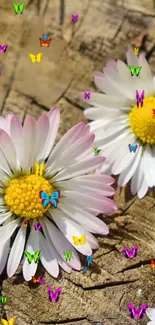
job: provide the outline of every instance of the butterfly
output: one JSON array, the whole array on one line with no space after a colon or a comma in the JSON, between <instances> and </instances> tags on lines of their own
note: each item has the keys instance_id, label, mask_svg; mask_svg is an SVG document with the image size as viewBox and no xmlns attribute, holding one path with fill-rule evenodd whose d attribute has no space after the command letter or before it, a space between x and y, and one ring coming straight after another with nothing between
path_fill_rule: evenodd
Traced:
<instances>
[{"instance_id":1,"label":"butterfly","mask_svg":"<svg viewBox=\"0 0 155 325\"><path fill-rule=\"evenodd\" d=\"M3 304L6 303L7 299L7 296L0 296L0 299Z\"/></svg>"},{"instance_id":2,"label":"butterfly","mask_svg":"<svg viewBox=\"0 0 155 325\"><path fill-rule=\"evenodd\" d=\"M136 317L140 319L140 320L143 319L144 315L145 312L148 307L146 304L141 305L139 309L136 309L132 303L130 303L128 304L128 308L130 315L130 317L133 319Z\"/></svg>"},{"instance_id":3,"label":"butterfly","mask_svg":"<svg viewBox=\"0 0 155 325\"><path fill-rule=\"evenodd\" d=\"M136 89L136 96L137 102L137 106L138 108L141 103L141 108L143 106L144 92L144 90L142 91L141 96L140 96L138 91Z\"/></svg>"},{"instance_id":4,"label":"butterfly","mask_svg":"<svg viewBox=\"0 0 155 325\"><path fill-rule=\"evenodd\" d=\"M125 248L122 248L123 253L124 251L124 256L127 258L133 257L134 258L138 257L137 256L138 245L137 247L135 244L131 250L127 248L123 247Z\"/></svg>"},{"instance_id":5,"label":"butterfly","mask_svg":"<svg viewBox=\"0 0 155 325\"><path fill-rule=\"evenodd\" d=\"M42 47L46 46L44 47L49 47L50 45L51 39L48 39L48 35L44 35L43 33L42 38L39 38L40 42L40 46Z\"/></svg>"},{"instance_id":6,"label":"butterfly","mask_svg":"<svg viewBox=\"0 0 155 325\"><path fill-rule=\"evenodd\" d=\"M43 172L45 167L45 163L42 161L39 165L39 162L35 162L35 175L37 175L42 176L43 174Z\"/></svg>"},{"instance_id":7,"label":"butterfly","mask_svg":"<svg viewBox=\"0 0 155 325\"><path fill-rule=\"evenodd\" d=\"M87 270L87 267L82 267L82 270L85 274Z\"/></svg>"},{"instance_id":8,"label":"butterfly","mask_svg":"<svg viewBox=\"0 0 155 325\"><path fill-rule=\"evenodd\" d=\"M78 20L78 14L74 15L73 13L72 16L72 22L77 22Z\"/></svg>"},{"instance_id":9,"label":"butterfly","mask_svg":"<svg viewBox=\"0 0 155 325\"><path fill-rule=\"evenodd\" d=\"M82 245L86 244L86 235L85 234L80 237L72 236L73 242L74 240L74 245L79 246L77 245Z\"/></svg>"},{"instance_id":10,"label":"butterfly","mask_svg":"<svg viewBox=\"0 0 155 325\"><path fill-rule=\"evenodd\" d=\"M94 325L104 325L101 323L97 323Z\"/></svg>"},{"instance_id":11,"label":"butterfly","mask_svg":"<svg viewBox=\"0 0 155 325\"><path fill-rule=\"evenodd\" d=\"M60 298L60 294L62 290L62 287L58 287L54 293L53 289L49 286L47 287L48 293L48 298L49 302L53 302L52 301L58 302L59 298Z\"/></svg>"},{"instance_id":12,"label":"butterfly","mask_svg":"<svg viewBox=\"0 0 155 325\"><path fill-rule=\"evenodd\" d=\"M40 62L42 59L42 53L38 53L37 55L29 54L30 59L32 63L36 62Z\"/></svg>"},{"instance_id":13,"label":"butterfly","mask_svg":"<svg viewBox=\"0 0 155 325\"><path fill-rule=\"evenodd\" d=\"M28 225L28 221L26 220L24 220L23 225L26 229Z\"/></svg>"},{"instance_id":14,"label":"butterfly","mask_svg":"<svg viewBox=\"0 0 155 325\"><path fill-rule=\"evenodd\" d=\"M138 76L142 68L142 66L140 66L136 67L136 68L131 65L128 67L130 68L131 76L134 76L134 73L137 77Z\"/></svg>"},{"instance_id":15,"label":"butterfly","mask_svg":"<svg viewBox=\"0 0 155 325\"><path fill-rule=\"evenodd\" d=\"M155 118L155 109L153 109L153 118Z\"/></svg>"},{"instance_id":16,"label":"butterfly","mask_svg":"<svg viewBox=\"0 0 155 325\"><path fill-rule=\"evenodd\" d=\"M42 226L42 224L37 225L39 224L34 224L34 227L36 231L40 230Z\"/></svg>"},{"instance_id":17,"label":"butterfly","mask_svg":"<svg viewBox=\"0 0 155 325\"><path fill-rule=\"evenodd\" d=\"M24 253L27 258L29 264L31 264L31 263L33 259L35 263L38 263L39 258L41 250L36 251L34 254L32 254L28 253L30 252L24 251Z\"/></svg>"},{"instance_id":18,"label":"butterfly","mask_svg":"<svg viewBox=\"0 0 155 325\"><path fill-rule=\"evenodd\" d=\"M66 261L70 261L72 254L72 252L65 252L64 250L64 255L66 259Z\"/></svg>"},{"instance_id":19,"label":"butterfly","mask_svg":"<svg viewBox=\"0 0 155 325\"><path fill-rule=\"evenodd\" d=\"M0 44L0 51L2 52L6 52L7 48L8 48L8 44L4 44L2 47Z\"/></svg>"},{"instance_id":20,"label":"butterfly","mask_svg":"<svg viewBox=\"0 0 155 325\"><path fill-rule=\"evenodd\" d=\"M90 92L87 93L86 91L84 94L84 98L86 99L90 99Z\"/></svg>"},{"instance_id":21,"label":"butterfly","mask_svg":"<svg viewBox=\"0 0 155 325\"><path fill-rule=\"evenodd\" d=\"M14 10L17 15L19 11L21 15L23 12L24 6L24 2L20 3L19 5L14 2L12 3Z\"/></svg>"},{"instance_id":22,"label":"butterfly","mask_svg":"<svg viewBox=\"0 0 155 325\"><path fill-rule=\"evenodd\" d=\"M88 267L91 267L93 262L93 257L91 256L86 256L87 263Z\"/></svg>"},{"instance_id":23,"label":"butterfly","mask_svg":"<svg viewBox=\"0 0 155 325\"><path fill-rule=\"evenodd\" d=\"M137 55L138 55L139 49L140 48L135 48L134 50L134 54Z\"/></svg>"},{"instance_id":24,"label":"butterfly","mask_svg":"<svg viewBox=\"0 0 155 325\"><path fill-rule=\"evenodd\" d=\"M15 321L14 317L12 317L8 320L10 321L4 320L6 319L1 318L1 324L6 325L14 325L14 319Z\"/></svg>"},{"instance_id":25,"label":"butterfly","mask_svg":"<svg viewBox=\"0 0 155 325\"><path fill-rule=\"evenodd\" d=\"M96 148L93 148L94 153L97 154L99 151L98 147L94 147Z\"/></svg>"},{"instance_id":26,"label":"butterfly","mask_svg":"<svg viewBox=\"0 0 155 325\"><path fill-rule=\"evenodd\" d=\"M151 268L155 268L155 261L153 260L151 260L150 265Z\"/></svg>"},{"instance_id":27,"label":"butterfly","mask_svg":"<svg viewBox=\"0 0 155 325\"><path fill-rule=\"evenodd\" d=\"M42 278L39 277L35 278L37 277L32 277L32 282L35 283L40 283L40 279Z\"/></svg>"},{"instance_id":28,"label":"butterfly","mask_svg":"<svg viewBox=\"0 0 155 325\"><path fill-rule=\"evenodd\" d=\"M130 152L134 151L133 152L135 153L138 147L138 145L133 145L129 144L128 147Z\"/></svg>"},{"instance_id":29,"label":"butterfly","mask_svg":"<svg viewBox=\"0 0 155 325\"><path fill-rule=\"evenodd\" d=\"M40 191L40 198L42 199L42 203L45 209L48 205L49 204L50 204L54 206L56 209L58 202L58 200L60 196L60 190L55 191L53 194L50 195L50 196L46 193L42 191Z\"/></svg>"},{"instance_id":30,"label":"butterfly","mask_svg":"<svg viewBox=\"0 0 155 325\"><path fill-rule=\"evenodd\" d=\"M45 284L45 279L43 277L41 280L40 278L40 283L41 285Z\"/></svg>"}]
</instances>

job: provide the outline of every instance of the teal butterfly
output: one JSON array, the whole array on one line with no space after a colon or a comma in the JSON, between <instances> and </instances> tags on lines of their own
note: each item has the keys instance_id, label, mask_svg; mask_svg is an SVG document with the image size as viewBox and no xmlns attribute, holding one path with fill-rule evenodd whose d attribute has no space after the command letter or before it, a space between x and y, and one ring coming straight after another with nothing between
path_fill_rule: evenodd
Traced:
<instances>
[{"instance_id":1,"label":"teal butterfly","mask_svg":"<svg viewBox=\"0 0 155 325\"><path fill-rule=\"evenodd\" d=\"M39 258L41 250L36 251L34 254L32 254L28 253L30 252L24 251L24 253L27 258L29 264L31 264L31 263L33 259L35 263L38 263Z\"/></svg>"},{"instance_id":2,"label":"teal butterfly","mask_svg":"<svg viewBox=\"0 0 155 325\"><path fill-rule=\"evenodd\" d=\"M134 76L134 73L137 77L138 76L142 68L142 66L140 66L136 67L136 68L131 65L128 67L130 68L131 76Z\"/></svg>"},{"instance_id":3,"label":"teal butterfly","mask_svg":"<svg viewBox=\"0 0 155 325\"><path fill-rule=\"evenodd\" d=\"M72 254L72 252L65 252L64 250L64 255L66 259L66 261L70 261Z\"/></svg>"},{"instance_id":4,"label":"teal butterfly","mask_svg":"<svg viewBox=\"0 0 155 325\"><path fill-rule=\"evenodd\" d=\"M23 12L24 6L24 2L20 3L19 5L14 2L12 3L14 10L17 15L19 11L21 15Z\"/></svg>"}]
</instances>

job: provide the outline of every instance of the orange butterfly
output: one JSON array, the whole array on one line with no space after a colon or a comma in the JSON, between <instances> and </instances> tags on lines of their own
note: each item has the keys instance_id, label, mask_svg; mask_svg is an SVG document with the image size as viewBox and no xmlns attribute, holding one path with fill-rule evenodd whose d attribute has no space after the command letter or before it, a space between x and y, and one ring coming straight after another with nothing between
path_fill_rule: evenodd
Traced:
<instances>
[{"instance_id":1,"label":"orange butterfly","mask_svg":"<svg viewBox=\"0 0 155 325\"><path fill-rule=\"evenodd\" d=\"M155 109L153 109L153 118L155 118Z\"/></svg>"},{"instance_id":2,"label":"orange butterfly","mask_svg":"<svg viewBox=\"0 0 155 325\"><path fill-rule=\"evenodd\" d=\"M32 277L32 282L35 283L40 283L41 277L36 277L38 278Z\"/></svg>"},{"instance_id":3,"label":"orange butterfly","mask_svg":"<svg viewBox=\"0 0 155 325\"><path fill-rule=\"evenodd\" d=\"M151 268L155 268L155 260L151 260L150 265Z\"/></svg>"},{"instance_id":4,"label":"orange butterfly","mask_svg":"<svg viewBox=\"0 0 155 325\"><path fill-rule=\"evenodd\" d=\"M50 45L51 39L48 39L48 35L44 35L43 33L42 38L39 38L40 42L40 46L42 47L46 46L44 47L49 47Z\"/></svg>"}]
</instances>

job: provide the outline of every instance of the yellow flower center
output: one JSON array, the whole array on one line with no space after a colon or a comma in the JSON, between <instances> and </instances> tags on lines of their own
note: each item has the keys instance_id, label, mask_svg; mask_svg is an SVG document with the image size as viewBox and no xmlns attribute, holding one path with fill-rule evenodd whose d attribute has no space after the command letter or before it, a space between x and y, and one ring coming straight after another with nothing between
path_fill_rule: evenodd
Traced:
<instances>
[{"instance_id":1,"label":"yellow flower center","mask_svg":"<svg viewBox=\"0 0 155 325\"><path fill-rule=\"evenodd\" d=\"M133 132L143 143L154 144L155 144L155 114L153 113L153 109L155 109L155 98L153 97L148 97L143 99L143 107L137 107L137 105L135 105L129 114L130 124L130 126Z\"/></svg>"},{"instance_id":2,"label":"yellow flower center","mask_svg":"<svg viewBox=\"0 0 155 325\"><path fill-rule=\"evenodd\" d=\"M5 190L5 194L4 198L7 205L10 211L18 216L23 217L28 219L31 218L35 218L42 217L44 213L48 210L49 206L49 205L45 208L43 207L42 200L39 195L40 190L41 191L45 192L49 195L51 195L54 191L53 187L50 184L46 179L39 175L35 175L33 174L28 176L24 176L11 180L10 182Z\"/></svg>"}]
</instances>

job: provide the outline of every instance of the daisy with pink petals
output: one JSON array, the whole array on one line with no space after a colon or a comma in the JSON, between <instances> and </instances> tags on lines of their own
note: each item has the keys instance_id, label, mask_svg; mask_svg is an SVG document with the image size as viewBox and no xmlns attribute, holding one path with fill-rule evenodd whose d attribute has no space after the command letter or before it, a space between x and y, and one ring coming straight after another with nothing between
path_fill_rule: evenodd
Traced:
<instances>
[{"instance_id":1,"label":"daisy with pink petals","mask_svg":"<svg viewBox=\"0 0 155 325\"><path fill-rule=\"evenodd\" d=\"M55 140L59 126L60 114L58 107L50 110L48 114L43 114L38 121L29 116L25 119L23 126L16 115L9 113L6 118L0 117L0 226L0 273L2 273L7 260L7 273L10 278L14 275L22 259L23 276L27 282L36 274L37 264L33 258L31 263L25 255L24 250L33 256L36 252L40 251L39 260L52 277L58 277L60 265L67 272L71 272L71 269L80 270L81 266L77 250L84 255L92 255L92 249L98 248L98 243L96 239L91 233L107 235L109 231L107 225L95 216L100 213L111 213L117 210L115 203L105 196L111 196L115 193L111 185L115 181L111 176L88 174L103 164L105 157L96 157L93 153L95 135L90 132L89 126L82 122L71 128L54 147ZM86 235L86 244L76 246L73 240L73 236L79 237ZM54 200L57 202L56 207L49 201L56 191L61 195ZM48 199L48 203L45 207L39 192L43 192ZM64 252L72 252L71 259L66 261ZM34 224L42 224L41 231L35 231ZM11 236L14 240L10 249ZM28 229L30 233L26 241Z\"/></svg>"}]
</instances>

